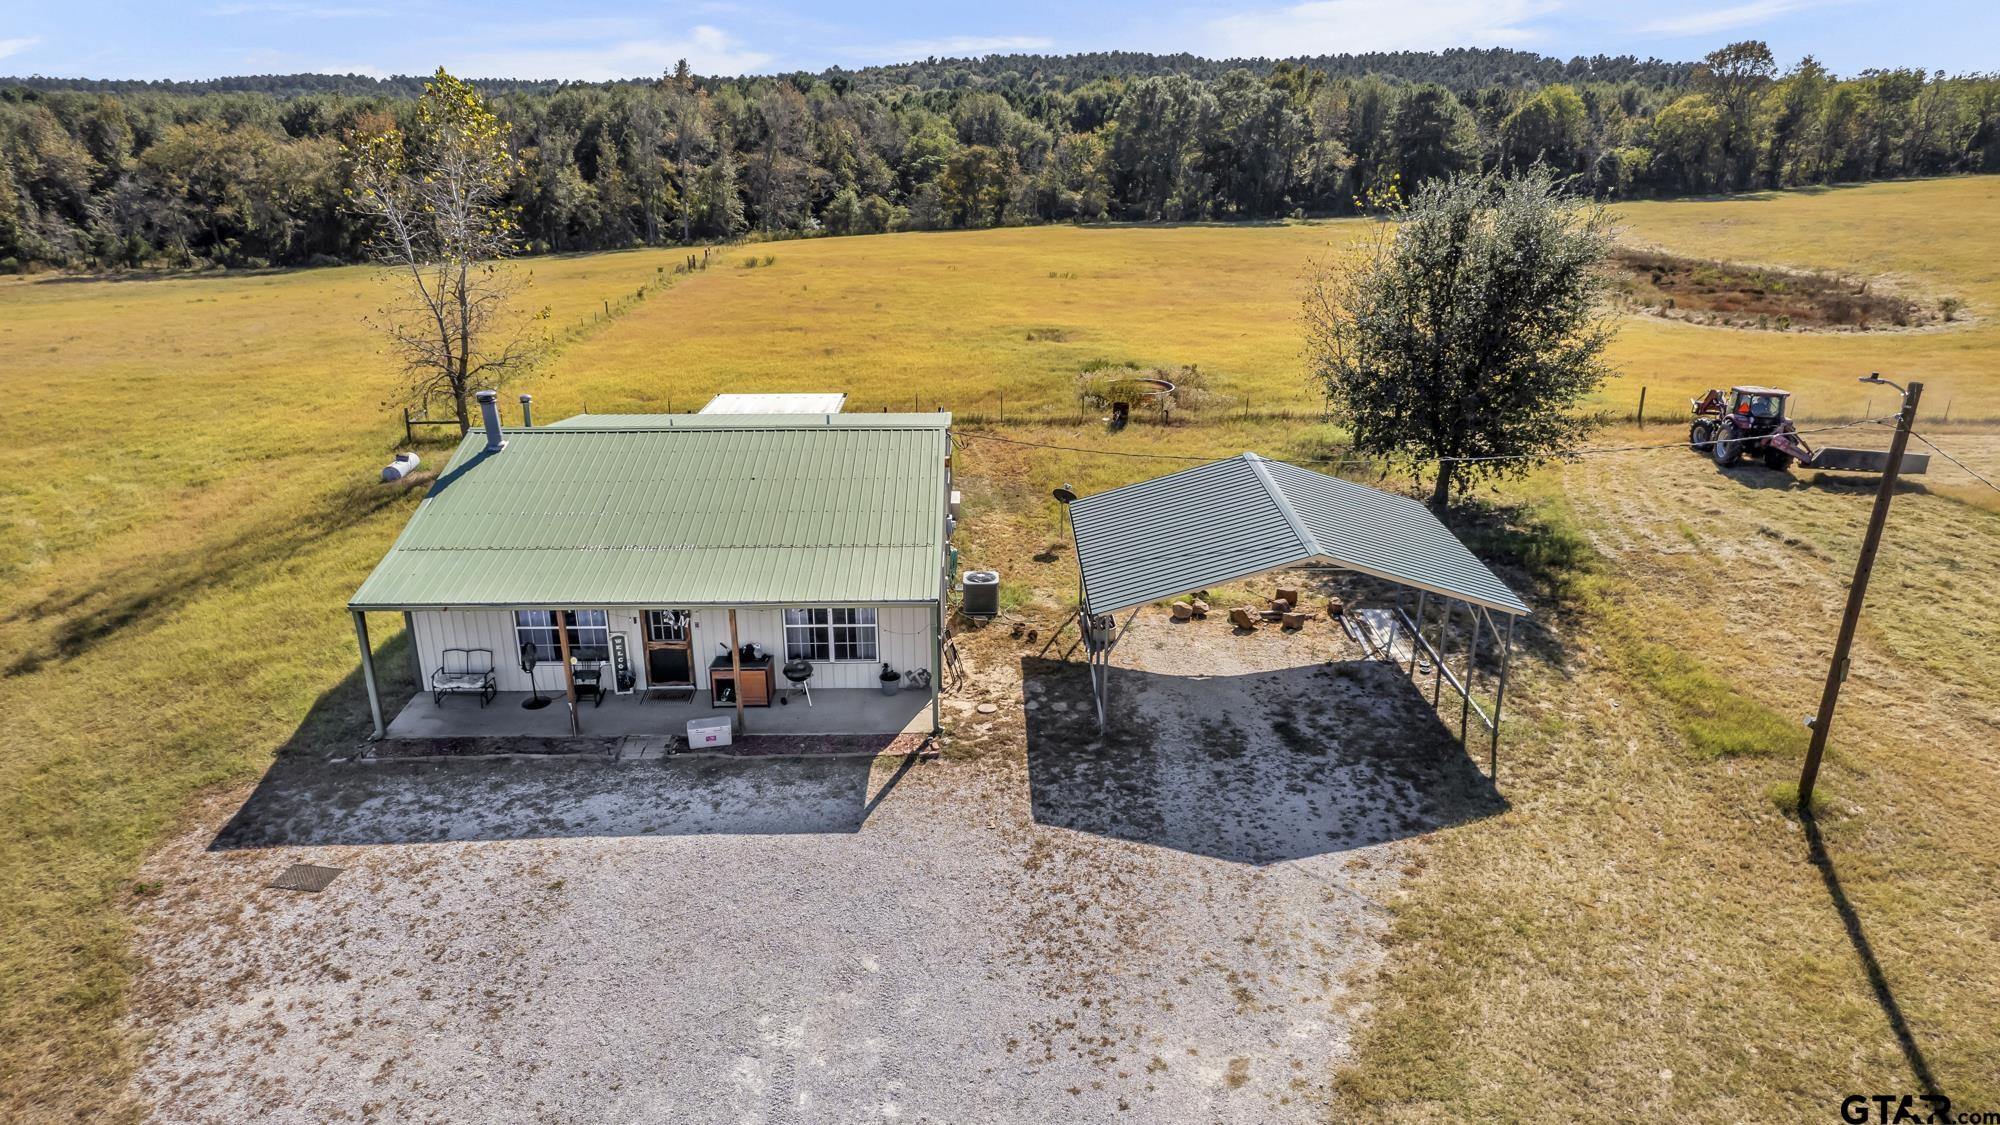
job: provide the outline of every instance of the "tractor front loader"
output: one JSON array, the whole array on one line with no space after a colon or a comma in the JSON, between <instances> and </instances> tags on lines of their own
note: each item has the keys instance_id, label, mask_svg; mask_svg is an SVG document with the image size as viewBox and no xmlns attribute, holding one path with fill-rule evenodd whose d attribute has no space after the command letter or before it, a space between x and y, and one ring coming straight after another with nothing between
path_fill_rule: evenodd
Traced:
<instances>
[{"instance_id":1,"label":"tractor front loader","mask_svg":"<svg viewBox=\"0 0 2000 1125\"><path fill-rule=\"evenodd\" d=\"M1887 451L1829 447L1815 450L1797 431L1786 410L1791 392L1768 387L1736 386L1726 394L1715 388L1699 399L1691 400L1690 447L1711 455L1719 467L1729 467L1748 457L1760 458L1766 467L1783 472L1793 465L1820 470L1882 473L1890 467ZM1926 473L1929 455L1905 452L1900 469L1902 475Z\"/></svg>"}]
</instances>

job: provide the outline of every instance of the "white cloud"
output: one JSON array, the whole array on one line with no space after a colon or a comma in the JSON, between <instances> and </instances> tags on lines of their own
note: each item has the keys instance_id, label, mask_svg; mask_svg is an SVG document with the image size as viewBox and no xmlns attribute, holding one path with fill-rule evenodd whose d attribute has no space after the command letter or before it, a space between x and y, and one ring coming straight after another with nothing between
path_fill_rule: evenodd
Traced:
<instances>
[{"instance_id":1,"label":"white cloud","mask_svg":"<svg viewBox=\"0 0 2000 1125\"><path fill-rule=\"evenodd\" d=\"M1055 44L1051 38L1039 36L951 36L942 38L905 40L876 47L855 48L847 53L859 56L905 60L933 57L976 57L989 54L1017 52L1039 52L1050 48Z\"/></svg>"},{"instance_id":2,"label":"white cloud","mask_svg":"<svg viewBox=\"0 0 2000 1125\"><path fill-rule=\"evenodd\" d=\"M1781 15L1815 6L1810 0L1749 0L1749 2L1726 7L1688 13L1654 21L1641 25L1637 30L1642 33L1672 36L1704 36L1758 24Z\"/></svg>"},{"instance_id":3,"label":"white cloud","mask_svg":"<svg viewBox=\"0 0 2000 1125\"><path fill-rule=\"evenodd\" d=\"M754 72L770 63L772 55L751 50L721 29L702 24L680 37L632 39L596 44L576 43L556 47L534 46L503 46L450 55L443 63L452 73L469 78L557 79L595 81L663 74L684 57L695 72L706 75L734 75Z\"/></svg>"},{"instance_id":4,"label":"white cloud","mask_svg":"<svg viewBox=\"0 0 2000 1125\"><path fill-rule=\"evenodd\" d=\"M39 37L19 37L15 38L0 39L0 58L5 58L22 52L37 45L42 41Z\"/></svg>"},{"instance_id":5,"label":"white cloud","mask_svg":"<svg viewBox=\"0 0 2000 1125\"><path fill-rule=\"evenodd\" d=\"M1288 56L1521 44L1534 41L1541 35L1531 22L1558 9L1554 0L1312 0L1290 6L1239 13L1210 21L1195 52L1211 58Z\"/></svg>"}]
</instances>

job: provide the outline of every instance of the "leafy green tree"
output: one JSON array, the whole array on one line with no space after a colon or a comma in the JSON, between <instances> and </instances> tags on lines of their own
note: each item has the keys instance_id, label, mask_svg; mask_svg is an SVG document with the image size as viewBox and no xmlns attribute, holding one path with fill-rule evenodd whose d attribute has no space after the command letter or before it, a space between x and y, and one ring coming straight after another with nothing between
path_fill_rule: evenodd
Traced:
<instances>
[{"instance_id":1,"label":"leafy green tree","mask_svg":"<svg viewBox=\"0 0 2000 1125\"><path fill-rule=\"evenodd\" d=\"M1723 119L1718 153L1726 176L1726 187L1748 187L1759 156L1759 138L1754 122L1759 97L1769 85L1776 71L1776 61L1765 42L1750 40L1730 44L1707 55L1695 73L1696 87L1709 95Z\"/></svg>"},{"instance_id":2,"label":"leafy green tree","mask_svg":"<svg viewBox=\"0 0 2000 1125\"><path fill-rule=\"evenodd\" d=\"M1558 456L1587 426L1573 411L1611 372L1601 356L1613 332L1599 301L1605 282L1599 266L1608 248L1610 220L1602 206L1565 195L1551 172L1538 165L1514 180L1487 173L1431 181L1419 189L1399 224L1344 259L1322 264L1309 285L1303 315L1312 378L1351 431L1355 450L1416 470L1436 464L1430 506L1443 513L1458 488L1484 477L1517 474Z\"/></svg>"},{"instance_id":3,"label":"leafy green tree","mask_svg":"<svg viewBox=\"0 0 2000 1125\"><path fill-rule=\"evenodd\" d=\"M1563 172L1581 171L1580 162L1588 142L1589 119L1583 100L1571 86L1556 84L1541 89L1506 118L1501 127L1503 167L1522 168L1539 161Z\"/></svg>"},{"instance_id":4,"label":"leafy green tree","mask_svg":"<svg viewBox=\"0 0 2000 1125\"><path fill-rule=\"evenodd\" d=\"M1422 84L1405 95L1395 109L1390 125L1391 149L1390 163L1410 188L1432 179L1444 178L1479 166L1479 138L1473 117L1449 90L1437 84Z\"/></svg>"},{"instance_id":5,"label":"leafy green tree","mask_svg":"<svg viewBox=\"0 0 2000 1125\"><path fill-rule=\"evenodd\" d=\"M1659 112L1653 122L1651 147L1655 155L1656 166L1664 170L1680 190L1693 193L1710 192L1721 186L1727 173L1727 157L1724 145L1730 126L1726 112L1707 94L1694 94L1677 99Z\"/></svg>"},{"instance_id":6,"label":"leafy green tree","mask_svg":"<svg viewBox=\"0 0 2000 1125\"><path fill-rule=\"evenodd\" d=\"M498 263L516 248L517 225L505 197L516 168L502 125L478 92L440 68L426 85L407 131L383 117L368 121L349 134L350 202L375 230L373 249L399 287L399 295L377 321L404 368L410 401L424 411L440 399L452 408L462 434L470 429L469 397L477 387L493 385L531 359L538 343L527 323L508 330L502 320L517 283Z\"/></svg>"},{"instance_id":7,"label":"leafy green tree","mask_svg":"<svg viewBox=\"0 0 2000 1125\"><path fill-rule=\"evenodd\" d=\"M1820 169L1811 166L1811 157L1819 150L1814 134L1823 127L1824 107L1831 79L1824 67L1811 56L1807 56L1775 86L1771 102L1765 178L1767 183L1777 186L1802 180L1809 182L1819 179Z\"/></svg>"}]
</instances>

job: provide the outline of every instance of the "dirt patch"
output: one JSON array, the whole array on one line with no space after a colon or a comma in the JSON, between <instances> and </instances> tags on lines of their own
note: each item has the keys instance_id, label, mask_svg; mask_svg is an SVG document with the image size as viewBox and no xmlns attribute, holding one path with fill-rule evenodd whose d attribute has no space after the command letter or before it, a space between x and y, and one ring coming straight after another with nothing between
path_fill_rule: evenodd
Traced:
<instances>
[{"instance_id":1,"label":"dirt patch","mask_svg":"<svg viewBox=\"0 0 2000 1125\"><path fill-rule=\"evenodd\" d=\"M1897 290L1880 279L1860 278L1820 271L1799 271L1680 256L1658 250L1621 247L1612 252L1613 291L1618 305L1637 312L1690 323L1776 331L1881 331L1933 327L1968 319L1963 300L1953 296L1918 296Z\"/></svg>"}]
</instances>

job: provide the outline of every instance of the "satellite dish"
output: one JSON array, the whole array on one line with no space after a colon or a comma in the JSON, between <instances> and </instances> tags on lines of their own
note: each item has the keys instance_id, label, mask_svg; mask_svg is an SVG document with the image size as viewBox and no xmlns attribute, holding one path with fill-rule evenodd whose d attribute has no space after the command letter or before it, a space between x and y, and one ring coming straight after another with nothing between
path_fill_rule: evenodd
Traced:
<instances>
[{"instance_id":1,"label":"satellite dish","mask_svg":"<svg viewBox=\"0 0 2000 1125\"><path fill-rule=\"evenodd\" d=\"M1057 501L1066 505L1075 501L1078 497L1068 485L1064 484L1053 491L1052 495Z\"/></svg>"}]
</instances>

